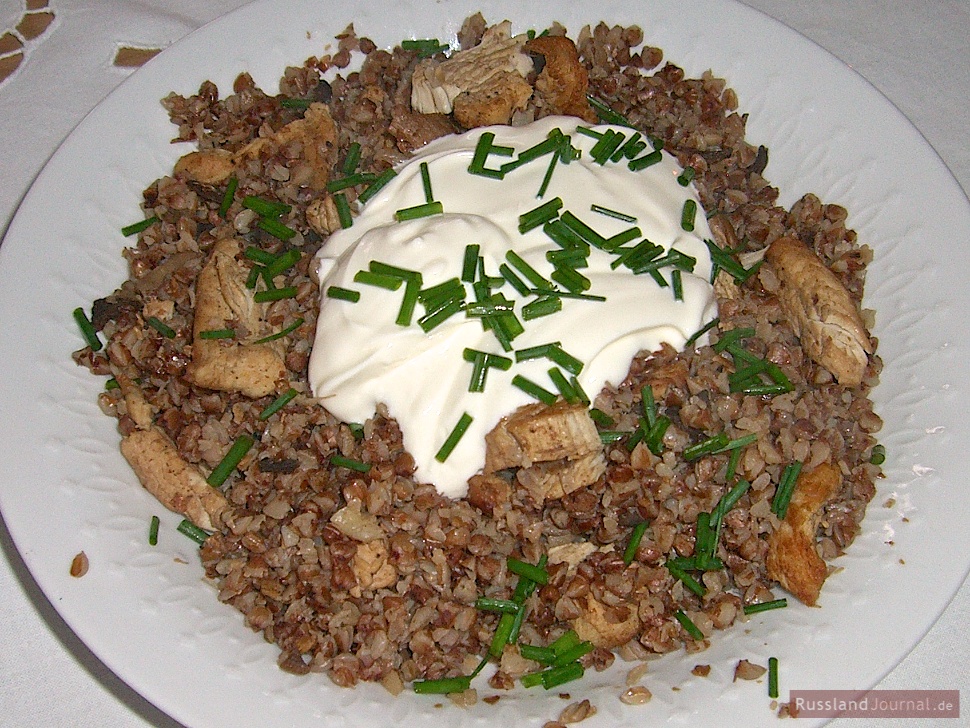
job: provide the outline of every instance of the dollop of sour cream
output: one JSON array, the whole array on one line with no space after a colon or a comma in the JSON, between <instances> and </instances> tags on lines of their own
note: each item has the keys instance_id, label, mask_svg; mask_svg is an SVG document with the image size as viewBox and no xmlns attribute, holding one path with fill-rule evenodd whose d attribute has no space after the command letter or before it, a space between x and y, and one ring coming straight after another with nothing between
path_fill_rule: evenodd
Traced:
<instances>
[{"instance_id":1,"label":"dollop of sour cream","mask_svg":"<svg viewBox=\"0 0 970 728\"><path fill-rule=\"evenodd\" d=\"M433 483L444 496L464 497L468 479L484 466L485 435L506 415L536 399L511 382L517 374L556 394L549 370L558 365L546 357L516 361L515 352L553 342L583 365L576 378L583 391L593 399L607 383L620 384L637 352L656 350L664 342L680 350L688 338L715 316L710 256L703 239L712 237L694 187L677 182L682 169L668 152L654 165L632 172L626 158L598 163L590 154L598 140L575 130L581 122L574 118L550 117L522 127L489 127L435 140L397 169L398 174L364 205L351 227L335 232L317 254L321 302L308 378L320 403L345 422L364 422L382 402L401 427L404 445L415 459L417 480ZM538 296L520 294L509 282L494 289L509 299L523 328L507 352L480 319L461 311L427 332L416 322L425 312L419 303L409 326L396 323L407 286L392 290L354 280L376 262L421 273L424 289L463 275L466 246L477 245L487 275L498 285L501 267L512 250L548 281L554 269L545 254L562 249L539 227L520 234L518 217L555 198L563 200L559 215L569 212L606 239L636 227L640 231L624 250L645 239L696 259L692 272L681 271L682 300L675 300L671 285L662 286L649 274L634 275L627 267L613 263L621 253L592 248L582 273L590 282L585 298L561 297L561 311L523 322L522 307ZM469 173L480 137L491 132L499 149L485 160L487 168L495 169L561 131L582 154L569 163L556 162L542 198L536 197L551 166L548 154L507 172L502 179ZM513 362L508 369L488 367L483 392L469 392L474 364L464 356L466 348L504 356ZM397 222L395 212L428 201L421 164L425 162L433 200L442 202L443 213ZM435 457L465 412L472 422L444 462ZM693 231L685 231L681 216L687 199L697 204ZM330 286L360 293L356 302L330 297ZM600 135L610 130L631 136L633 131L619 127L582 125ZM467 303L476 301L471 283L464 282ZM624 220L592 208L596 206L622 213ZM530 287L534 287L518 269L510 267ZM660 268L669 284L672 268Z\"/></svg>"}]
</instances>

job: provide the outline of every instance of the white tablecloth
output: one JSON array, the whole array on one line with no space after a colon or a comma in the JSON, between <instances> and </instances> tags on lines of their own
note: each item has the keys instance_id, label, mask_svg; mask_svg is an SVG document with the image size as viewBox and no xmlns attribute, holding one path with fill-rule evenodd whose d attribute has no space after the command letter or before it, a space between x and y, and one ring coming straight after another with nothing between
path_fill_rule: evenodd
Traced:
<instances>
[{"instance_id":1,"label":"white tablecloth","mask_svg":"<svg viewBox=\"0 0 970 728\"><path fill-rule=\"evenodd\" d=\"M244 4L244 0L129 0L52 0L49 5L41 0L0 0L0 49L5 28L22 46L20 67L0 85L0 226L5 231L19 201L44 163L83 116L132 71L111 63L119 46L164 47L205 22ZM745 0L750 5L784 22L835 54L870 81L907 115L942 157L965 190L970 190L970 0ZM63 623L27 573L5 528L0 524L3 555L0 571L0 725L21 728L58 726L140 728L150 725L176 728L180 725L149 704L103 666ZM878 685L896 689L959 689L970 685L970 586L965 585L919 646ZM40 36L28 39L21 16L51 12L55 18ZM12 53L0 50L0 69ZM902 720L883 720L879 725L900 726ZM44 17L27 18L42 26Z\"/></svg>"}]
</instances>

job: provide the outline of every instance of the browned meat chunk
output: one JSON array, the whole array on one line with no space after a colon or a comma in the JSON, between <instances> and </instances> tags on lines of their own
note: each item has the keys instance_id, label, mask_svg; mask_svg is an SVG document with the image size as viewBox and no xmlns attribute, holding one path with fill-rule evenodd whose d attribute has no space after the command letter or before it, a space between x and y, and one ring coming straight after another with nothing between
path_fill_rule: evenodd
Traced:
<instances>
[{"instance_id":1,"label":"browned meat chunk","mask_svg":"<svg viewBox=\"0 0 970 728\"><path fill-rule=\"evenodd\" d=\"M815 605L827 574L826 562L817 554L816 533L824 505L837 494L841 486L842 478L839 468L831 463L823 463L813 470L799 476L784 519L769 537L766 563L768 575L801 601L810 606Z\"/></svg>"},{"instance_id":2,"label":"browned meat chunk","mask_svg":"<svg viewBox=\"0 0 970 728\"><path fill-rule=\"evenodd\" d=\"M849 293L835 274L803 243L793 238L783 237L773 242L767 251L765 258L775 271L780 283L778 295L782 308L789 317L805 351L813 360L830 371L840 383L848 387L858 386L864 377L868 362L868 355L874 350L857 307Z\"/></svg>"},{"instance_id":3,"label":"browned meat chunk","mask_svg":"<svg viewBox=\"0 0 970 728\"><path fill-rule=\"evenodd\" d=\"M536 404L524 406L502 420L486 437L486 459L484 471L486 475L510 468L519 468L516 478L539 503L548 498L559 498L598 479L605 471L606 465L601 441L586 407L580 404L574 405L561 401L553 405Z\"/></svg>"}]
</instances>

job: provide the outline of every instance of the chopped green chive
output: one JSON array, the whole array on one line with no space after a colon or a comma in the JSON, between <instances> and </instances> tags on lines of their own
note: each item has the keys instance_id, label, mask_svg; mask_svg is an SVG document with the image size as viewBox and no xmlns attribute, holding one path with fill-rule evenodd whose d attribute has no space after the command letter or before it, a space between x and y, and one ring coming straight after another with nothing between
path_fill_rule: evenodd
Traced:
<instances>
[{"instance_id":1,"label":"chopped green chive","mask_svg":"<svg viewBox=\"0 0 970 728\"><path fill-rule=\"evenodd\" d=\"M464 412L436 454L435 459L439 462L445 462L466 432L473 420L472 416Z\"/></svg>"},{"instance_id":2,"label":"chopped green chive","mask_svg":"<svg viewBox=\"0 0 970 728\"><path fill-rule=\"evenodd\" d=\"M562 197L557 197L529 211L520 215L518 219L518 230L521 235L533 229L543 225L558 216L559 211L563 205Z\"/></svg>"},{"instance_id":3,"label":"chopped green chive","mask_svg":"<svg viewBox=\"0 0 970 728\"><path fill-rule=\"evenodd\" d=\"M671 286L674 300L683 301L683 294L682 273L679 268L676 268L671 271Z\"/></svg>"},{"instance_id":4,"label":"chopped green chive","mask_svg":"<svg viewBox=\"0 0 970 728\"><path fill-rule=\"evenodd\" d=\"M584 669L581 663L577 662L573 662L560 666L551 668L542 673L542 685L544 689L549 690L565 683L580 679L584 674Z\"/></svg>"},{"instance_id":5,"label":"chopped green chive","mask_svg":"<svg viewBox=\"0 0 970 728\"><path fill-rule=\"evenodd\" d=\"M343 467L358 472L364 473L369 472L372 466L368 463L356 459L343 456L338 454L330 455L330 464L335 467Z\"/></svg>"},{"instance_id":6,"label":"chopped green chive","mask_svg":"<svg viewBox=\"0 0 970 728\"><path fill-rule=\"evenodd\" d=\"M776 514L779 519L784 519L802 467L802 462L796 461L787 466L782 473L771 506L771 510Z\"/></svg>"},{"instance_id":7,"label":"chopped green chive","mask_svg":"<svg viewBox=\"0 0 970 728\"><path fill-rule=\"evenodd\" d=\"M681 219L681 228L686 231L690 232L694 230L695 226L695 219L697 211L697 205L696 201L692 199L689 199L684 202Z\"/></svg>"},{"instance_id":8,"label":"chopped green chive","mask_svg":"<svg viewBox=\"0 0 970 728\"><path fill-rule=\"evenodd\" d=\"M665 565L671 575L682 582L687 589L698 596L704 596L706 593L706 588L684 570L688 560L682 561L676 560L668 560Z\"/></svg>"},{"instance_id":9,"label":"chopped green chive","mask_svg":"<svg viewBox=\"0 0 970 728\"><path fill-rule=\"evenodd\" d=\"M122 228L121 232L123 236L128 237L142 232L155 223L160 221L159 217L154 215L150 217L138 222L129 225Z\"/></svg>"},{"instance_id":10,"label":"chopped green chive","mask_svg":"<svg viewBox=\"0 0 970 728\"><path fill-rule=\"evenodd\" d=\"M183 519L178 525L176 530L196 542L199 546L203 545L209 535L206 531L193 524L187 519Z\"/></svg>"},{"instance_id":11,"label":"chopped green chive","mask_svg":"<svg viewBox=\"0 0 970 728\"><path fill-rule=\"evenodd\" d=\"M509 571L536 583L544 585L548 583L549 576L545 568L522 561L513 557L508 557L507 562L507 567Z\"/></svg>"},{"instance_id":12,"label":"chopped green chive","mask_svg":"<svg viewBox=\"0 0 970 728\"><path fill-rule=\"evenodd\" d=\"M426 334L428 333L449 318L462 310L464 303L462 299L452 299L454 300L442 301L417 320L418 324Z\"/></svg>"},{"instance_id":13,"label":"chopped green chive","mask_svg":"<svg viewBox=\"0 0 970 728\"><path fill-rule=\"evenodd\" d=\"M561 370L556 367L552 367L547 372L551 380L556 387L563 399L572 404L580 403L581 399L569 380L563 374Z\"/></svg>"},{"instance_id":14,"label":"chopped green chive","mask_svg":"<svg viewBox=\"0 0 970 728\"><path fill-rule=\"evenodd\" d=\"M204 340L213 340L235 338L235 329L225 328L223 329L217 329L202 331L199 332L198 337Z\"/></svg>"},{"instance_id":15,"label":"chopped green chive","mask_svg":"<svg viewBox=\"0 0 970 728\"><path fill-rule=\"evenodd\" d=\"M354 290L332 285L327 288L327 296L331 298L357 303L360 299L361 292Z\"/></svg>"},{"instance_id":16,"label":"chopped green chive","mask_svg":"<svg viewBox=\"0 0 970 728\"><path fill-rule=\"evenodd\" d=\"M534 285L540 287L548 286L551 284L519 255L513 250L506 251L506 259L510 265L516 269L527 279Z\"/></svg>"},{"instance_id":17,"label":"chopped green chive","mask_svg":"<svg viewBox=\"0 0 970 728\"><path fill-rule=\"evenodd\" d=\"M157 515L153 515L150 522L148 541L149 545L156 546L158 542L158 535L160 524L160 520Z\"/></svg>"},{"instance_id":18,"label":"chopped green chive","mask_svg":"<svg viewBox=\"0 0 970 728\"><path fill-rule=\"evenodd\" d=\"M432 202L434 198L429 169L427 162L421 162L419 166L423 189L425 195L425 199L428 203Z\"/></svg>"},{"instance_id":19,"label":"chopped green chive","mask_svg":"<svg viewBox=\"0 0 970 728\"><path fill-rule=\"evenodd\" d=\"M476 601L474 606L477 610L514 614L520 610L521 605L511 600L499 599L484 597L479 597Z\"/></svg>"},{"instance_id":20,"label":"chopped green chive","mask_svg":"<svg viewBox=\"0 0 970 728\"><path fill-rule=\"evenodd\" d=\"M584 242L594 247L602 249L606 248L607 244L605 238L586 224L572 213L567 211L563 213L560 219L564 225Z\"/></svg>"},{"instance_id":21,"label":"chopped green chive","mask_svg":"<svg viewBox=\"0 0 970 728\"><path fill-rule=\"evenodd\" d=\"M647 522L641 522L633 528L630 539L624 552L623 560L626 565L630 565L633 561L646 530L648 526Z\"/></svg>"},{"instance_id":22,"label":"chopped green chive","mask_svg":"<svg viewBox=\"0 0 970 728\"><path fill-rule=\"evenodd\" d=\"M591 95L587 95L588 101L601 120L609 124L633 128L633 125L622 115L612 109L609 105L597 98Z\"/></svg>"},{"instance_id":23,"label":"chopped green chive","mask_svg":"<svg viewBox=\"0 0 970 728\"><path fill-rule=\"evenodd\" d=\"M551 296L542 296L522 307L521 311L522 317L525 321L556 313L562 309L562 303L559 297Z\"/></svg>"},{"instance_id":24,"label":"chopped green chive","mask_svg":"<svg viewBox=\"0 0 970 728\"><path fill-rule=\"evenodd\" d=\"M659 163L662 159L662 152L659 150L654 150L640 157L630 160L628 164L628 169L635 172L645 169Z\"/></svg>"},{"instance_id":25,"label":"chopped green chive","mask_svg":"<svg viewBox=\"0 0 970 728\"><path fill-rule=\"evenodd\" d=\"M434 679L418 680L414 681L413 685L413 689L416 694L447 694L460 693L469 689L471 682L470 677L466 676L458 677Z\"/></svg>"},{"instance_id":26,"label":"chopped green chive","mask_svg":"<svg viewBox=\"0 0 970 728\"><path fill-rule=\"evenodd\" d=\"M603 302L607 300L605 296L583 293L579 292L565 291L550 288L538 287L539 288L530 289L530 293L539 296L551 296L563 298L568 298L581 300Z\"/></svg>"},{"instance_id":27,"label":"chopped green chive","mask_svg":"<svg viewBox=\"0 0 970 728\"><path fill-rule=\"evenodd\" d=\"M739 480L731 490L723 496L715 507L711 510L711 518L718 528L721 521L726 514L731 510L750 487L750 483L745 480ZM741 452L737 450L734 452Z\"/></svg>"},{"instance_id":28,"label":"chopped green chive","mask_svg":"<svg viewBox=\"0 0 970 728\"><path fill-rule=\"evenodd\" d=\"M461 280L470 283L475 281L480 251L480 244L468 244L465 248L463 259L463 264L462 269Z\"/></svg>"},{"instance_id":29,"label":"chopped green chive","mask_svg":"<svg viewBox=\"0 0 970 728\"><path fill-rule=\"evenodd\" d=\"M87 316L83 308L79 307L73 310L73 316L80 329L86 343L90 347L92 351L99 351L103 346L93 325Z\"/></svg>"},{"instance_id":30,"label":"chopped green chive","mask_svg":"<svg viewBox=\"0 0 970 728\"><path fill-rule=\"evenodd\" d=\"M327 192L337 192L351 188L356 186L373 182L377 178L374 173L363 173L348 174L344 177L333 180L327 183L326 188Z\"/></svg>"},{"instance_id":31,"label":"chopped green chive","mask_svg":"<svg viewBox=\"0 0 970 728\"><path fill-rule=\"evenodd\" d=\"M292 209L290 205L249 195L244 197L242 201L242 206L257 213L260 217L269 218L278 218L285 214L289 213Z\"/></svg>"},{"instance_id":32,"label":"chopped green chive","mask_svg":"<svg viewBox=\"0 0 970 728\"><path fill-rule=\"evenodd\" d=\"M120 389L120 385L117 381L115 377L111 377L106 380L105 385L105 390L109 391L117 389Z\"/></svg>"},{"instance_id":33,"label":"chopped green chive","mask_svg":"<svg viewBox=\"0 0 970 728\"><path fill-rule=\"evenodd\" d=\"M426 39L408 39L401 41L400 47L404 50L416 51L419 58L425 58L447 51L450 46L442 43L436 38L430 38Z\"/></svg>"},{"instance_id":34,"label":"chopped green chive","mask_svg":"<svg viewBox=\"0 0 970 728\"><path fill-rule=\"evenodd\" d=\"M280 331L257 340L253 343L258 344L268 343L282 338L290 334L302 325L305 321L303 317L298 317L294 322Z\"/></svg>"},{"instance_id":35,"label":"chopped green chive","mask_svg":"<svg viewBox=\"0 0 970 728\"><path fill-rule=\"evenodd\" d=\"M720 451L730 443L728 436L724 433L720 433L701 442L687 448L683 452L683 458L688 461L692 461L704 456Z\"/></svg>"},{"instance_id":36,"label":"chopped green chive","mask_svg":"<svg viewBox=\"0 0 970 728\"><path fill-rule=\"evenodd\" d=\"M504 173L500 170L491 169L485 166L490 154L496 154L502 156L510 156L515 153L512 148L493 144L495 136L494 132L484 132L478 139L471 163L468 168L468 173L499 179L504 178Z\"/></svg>"},{"instance_id":37,"label":"chopped green chive","mask_svg":"<svg viewBox=\"0 0 970 728\"><path fill-rule=\"evenodd\" d=\"M255 262L264 266L271 264L276 261L276 256L268 252L254 246L248 246L243 253L245 257Z\"/></svg>"},{"instance_id":38,"label":"chopped green chive","mask_svg":"<svg viewBox=\"0 0 970 728\"><path fill-rule=\"evenodd\" d=\"M541 402L547 405L551 405L556 402L557 396L534 382L521 375L515 375L512 380L511 384L520 389Z\"/></svg>"},{"instance_id":39,"label":"chopped green chive","mask_svg":"<svg viewBox=\"0 0 970 728\"><path fill-rule=\"evenodd\" d=\"M291 98L285 98L280 100L280 105L282 108L286 108L294 110L303 110L308 109L313 102L309 99Z\"/></svg>"},{"instance_id":40,"label":"chopped green chive","mask_svg":"<svg viewBox=\"0 0 970 728\"><path fill-rule=\"evenodd\" d=\"M538 358L546 358L554 362L573 375L578 375L583 367L583 362L562 349L558 342L554 342L518 350L515 353L516 362L520 362Z\"/></svg>"},{"instance_id":41,"label":"chopped green chive","mask_svg":"<svg viewBox=\"0 0 970 728\"><path fill-rule=\"evenodd\" d=\"M693 180L695 176L695 169L691 166L686 166L677 178L678 183L682 186L688 186Z\"/></svg>"},{"instance_id":42,"label":"chopped green chive","mask_svg":"<svg viewBox=\"0 0 970 728\"><path fill-rule=\"evenodd\" d=\"M176 331L172 328L156 317L150 316L145 318L145 323L166 338L173 339L176 335Z\"/></svg>"},{"instance_id":43,"label":"chopped green chive","mask_svg":"<svg viewBox=\"0 0 970 728\"><path fill-rule=\"evenodd\" d=\"M678 610L674 615L677 620L688 634L695 640L700 640L704 639L704 635L683 610Z\"/></svg>"},{"instance_id":44,"label":"chopped green chive","mask_svg":"<svg viewBox=\"0 0 970 728\"><path fill-rule=\"evenodd\" d=\"M273 261L267 264L263 274L264 279L270 280L285 272L295 265L301 259L302 255L300 251L294 248L287 251L275 257Z\"/></svg>"},{"instance_id":45,"label":"chopped green chive","mask_svg":"<svg viewBox=\"0 0 970 728\"><path fill-rule=\"evenodd\" d=\"M350 144L343 164L341 170L346 175L351 175L356 171L361 158L362 148L359 142L354 141Z\"/></svg>"},{"instance_id":46,"label":"chopped green chive","mask_svg":"<svg viewBox=\"0 0 970 728\"><path fill-rule=\"evenodd\" d=\"M510 358L470 348L465 348L463 354L463 359L473 364L473 371L468 390L470 392L484 392L485 383L488 369L492 367L505 371L511 368L513 362Z\"/></svg>"},{"instance_id":47,"label":"chopped green chive","mask_svg":"<svg viewBox=\"0 0 970 728\"><path fill-rule=\"evenodd\" d=\"M881 444L878 444L872 447L872 453L869 462L874 465L882 465L886 459L886 451L885 446Z\"/></svg>"},{"instance_id":48,"label":"chopped green chive","mask_svg":"<svg viewBox=\"0 0 970 728\"><path fill-rule=\"evenodd\" d=\"M787 607L787 599L785 598L753 604L746 605L743 609L744 614L749 615L781 608Z\"/></svg>"},{"instance_id":49,"label":"chopped green chive","mask_svg":"<svg viewBox=\"0 0 970 728\"><path fill-rule=\"evenodd\" d=\"M591 204L591 211L629 223L636 223L638 218L597 204Z\"/></svg>"},{"instance_id":50,"label":"chopped green chive","mask_svg":"<svg viewBox=\"0 0 970 728\"><path fill-rule=\"evenodd\" d=\"M779 697L778 659L774 657L770 657L768 660L768 694L770 698L774 699Z\"/></svg>"},{"instance_id":51,"label":"chopped green chive","mask_svg":"<svg viewBox=\"0 0 970 728\"><path fill-rule=\"evenodd\" d=\"M234 200L239 181L237 177L234 175L229 178L226 189L223 196L217 213L223 218L226 218L229 211Z\"/></svg>"},{"instance_id":52,"label":"chopped green chive","mask_svg":"<svg viewBox=\"0 0 970 728\"><path fill-rule=\"evenodd\" d=\"M290 286L269 290L259 291L254 294L253 298L256 303L263 303L281 300L296 297L298 290L296 286Z\"/></svg>"},{"instance_id":53,"label":"chopped green chive","mask_svg":"<svg viewBox=\"0 0 970 728\"><path fill-rule=\"evenodd\" d=\"M734 258L730 252L721 248L710 239L703 240L708 248L713 268L712 274L719 270L723 270L740 283L744 283L749 278L759 269L760 263L753 265L750 269L746 269Z\"/></svg>"},{"instance_id":54,"label":"chopped green chive","mask_svg":"<svg viewBox=\"0 0 970 728\"><path fill-rule=\"evenodd\" d=\"M529 660L548 665L552 664L556 658L556 653L552 648L525 644L520 644L519 648L521 656Z\"/></svg>"},{"instance_id":55,"label":"chopped green chive","mask_svg":"<svg viewBox=\"0 0 970 728\"><path fill-rule=\"evenodd\" d=\"M358 283L382 288L393 291L398 290L406 279L402 277L394 275L362 270L356 273L353 280Z\"/></svg>"},{"instance_id":56,"label":"chopped green chive","mask_svg":"<svg viewBox=\"0 0 970 728\"><path fill-rule=\"evenodd\" d=\"M246 434L242 434L236 439L222 460L213 470L207 478L207 482L214 487L218 487L222 485L236 468L255 443L254 437Z\"/></svg>"},{"instance_id":57,"label":"chopped green chive","mask_svg":"<svg viewBox=\"0 0 970 728\"><path fill-rule=\"evenodd\" d=\"M342 229L347 229L353 226L353 219L349 203L345 194L341 192L333 195L333 199L338 214L338 218Z\"/></svg>"},{"instance_id":58,"label":"chopped green chive","mask_svg":"<svg viewBox=\"0 0 970 728\"><path fill-rule=\"evenodd\" d=\"M388 168L378 175L374 181L357 197L360 204L364 204L371 199L396 176L397 172L394 168Z\"/></svg>"},{"instance_id":59,"label":"chopped green chive","mask_svg":"<svg viewBox=\"0 0 970 728\"><path fill-rule=\"evenodd\" d=\"M615 420L603 411L597 408L592 408L589 413L594 422L601 427L609 427L615 424Z\"/></svg>"},{"instance_id":60,"label":"chopped green chive","mask_svg":"<svg viewBox=\"0 0 970 728\"><path fill-rule=\"evenodd\" d=\"M395 212L395 219L400 222L418 219L434 215L443 213L443 204L439 201L434 201L417 205L412 207L400 209Z\"/></svg>"},{"instance_id":61,"label":"chopped green chive","mask_svg":"<svg viewBox=\"0 0 970 728\"><path fill-rule=\"evenodd\" d=\"M720 321L719 318L714 318L702 327L686 340L684 348L687 348L695 344L700 338L702 336L712 329L719 325Z\"/></svg>"},{"instance_id":62,"label":"chopped green chive","mask_svg":"<svg viewBox=\"0 0 970 728\"><path fill-rule=\"evenodd\" d=\"M297 389L291 388L279 396L259 414L258 419L262 421L268 419L281 409L298 395Z\"/></svg>"}]
</instances>

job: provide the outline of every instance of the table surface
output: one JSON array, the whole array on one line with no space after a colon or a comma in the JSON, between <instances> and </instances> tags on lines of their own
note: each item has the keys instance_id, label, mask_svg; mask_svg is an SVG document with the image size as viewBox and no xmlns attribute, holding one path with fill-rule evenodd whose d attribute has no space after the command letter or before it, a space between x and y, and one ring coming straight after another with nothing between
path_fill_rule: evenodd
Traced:
<instances>
[{"instance_id":1,"label":"table surface","mask_svg":"<svg viewBox=\"0 0 970 728\"><path fill-rule=\"evenodd\" d=\"M18 66L0 85L0 180L0 231L5 231L19 202L50 155L84 115L133 70L112 63L118 47L163 48L208 21L244 4L246 0L154 0L150 2L110 0L0 0L0 69ZM970 103L966 102L970 86L970 0L745 0L747 4L785 23L830 51L871 82L908 117L940 155L965 191L970 191ZM49 604L26 570L4 525L0 522L0 678L0 725L22 728L57 726L135 728L177 728L181 725L148 703L111 672L77 639ZM966 583L922 642L877 687L888 689L959 689L970 686L970 587ZM888 727L905 725L903 720L885 719L879 724ZM891 624L887 622L887 640L892 638Z\"/></svg>"}]
</instances>

